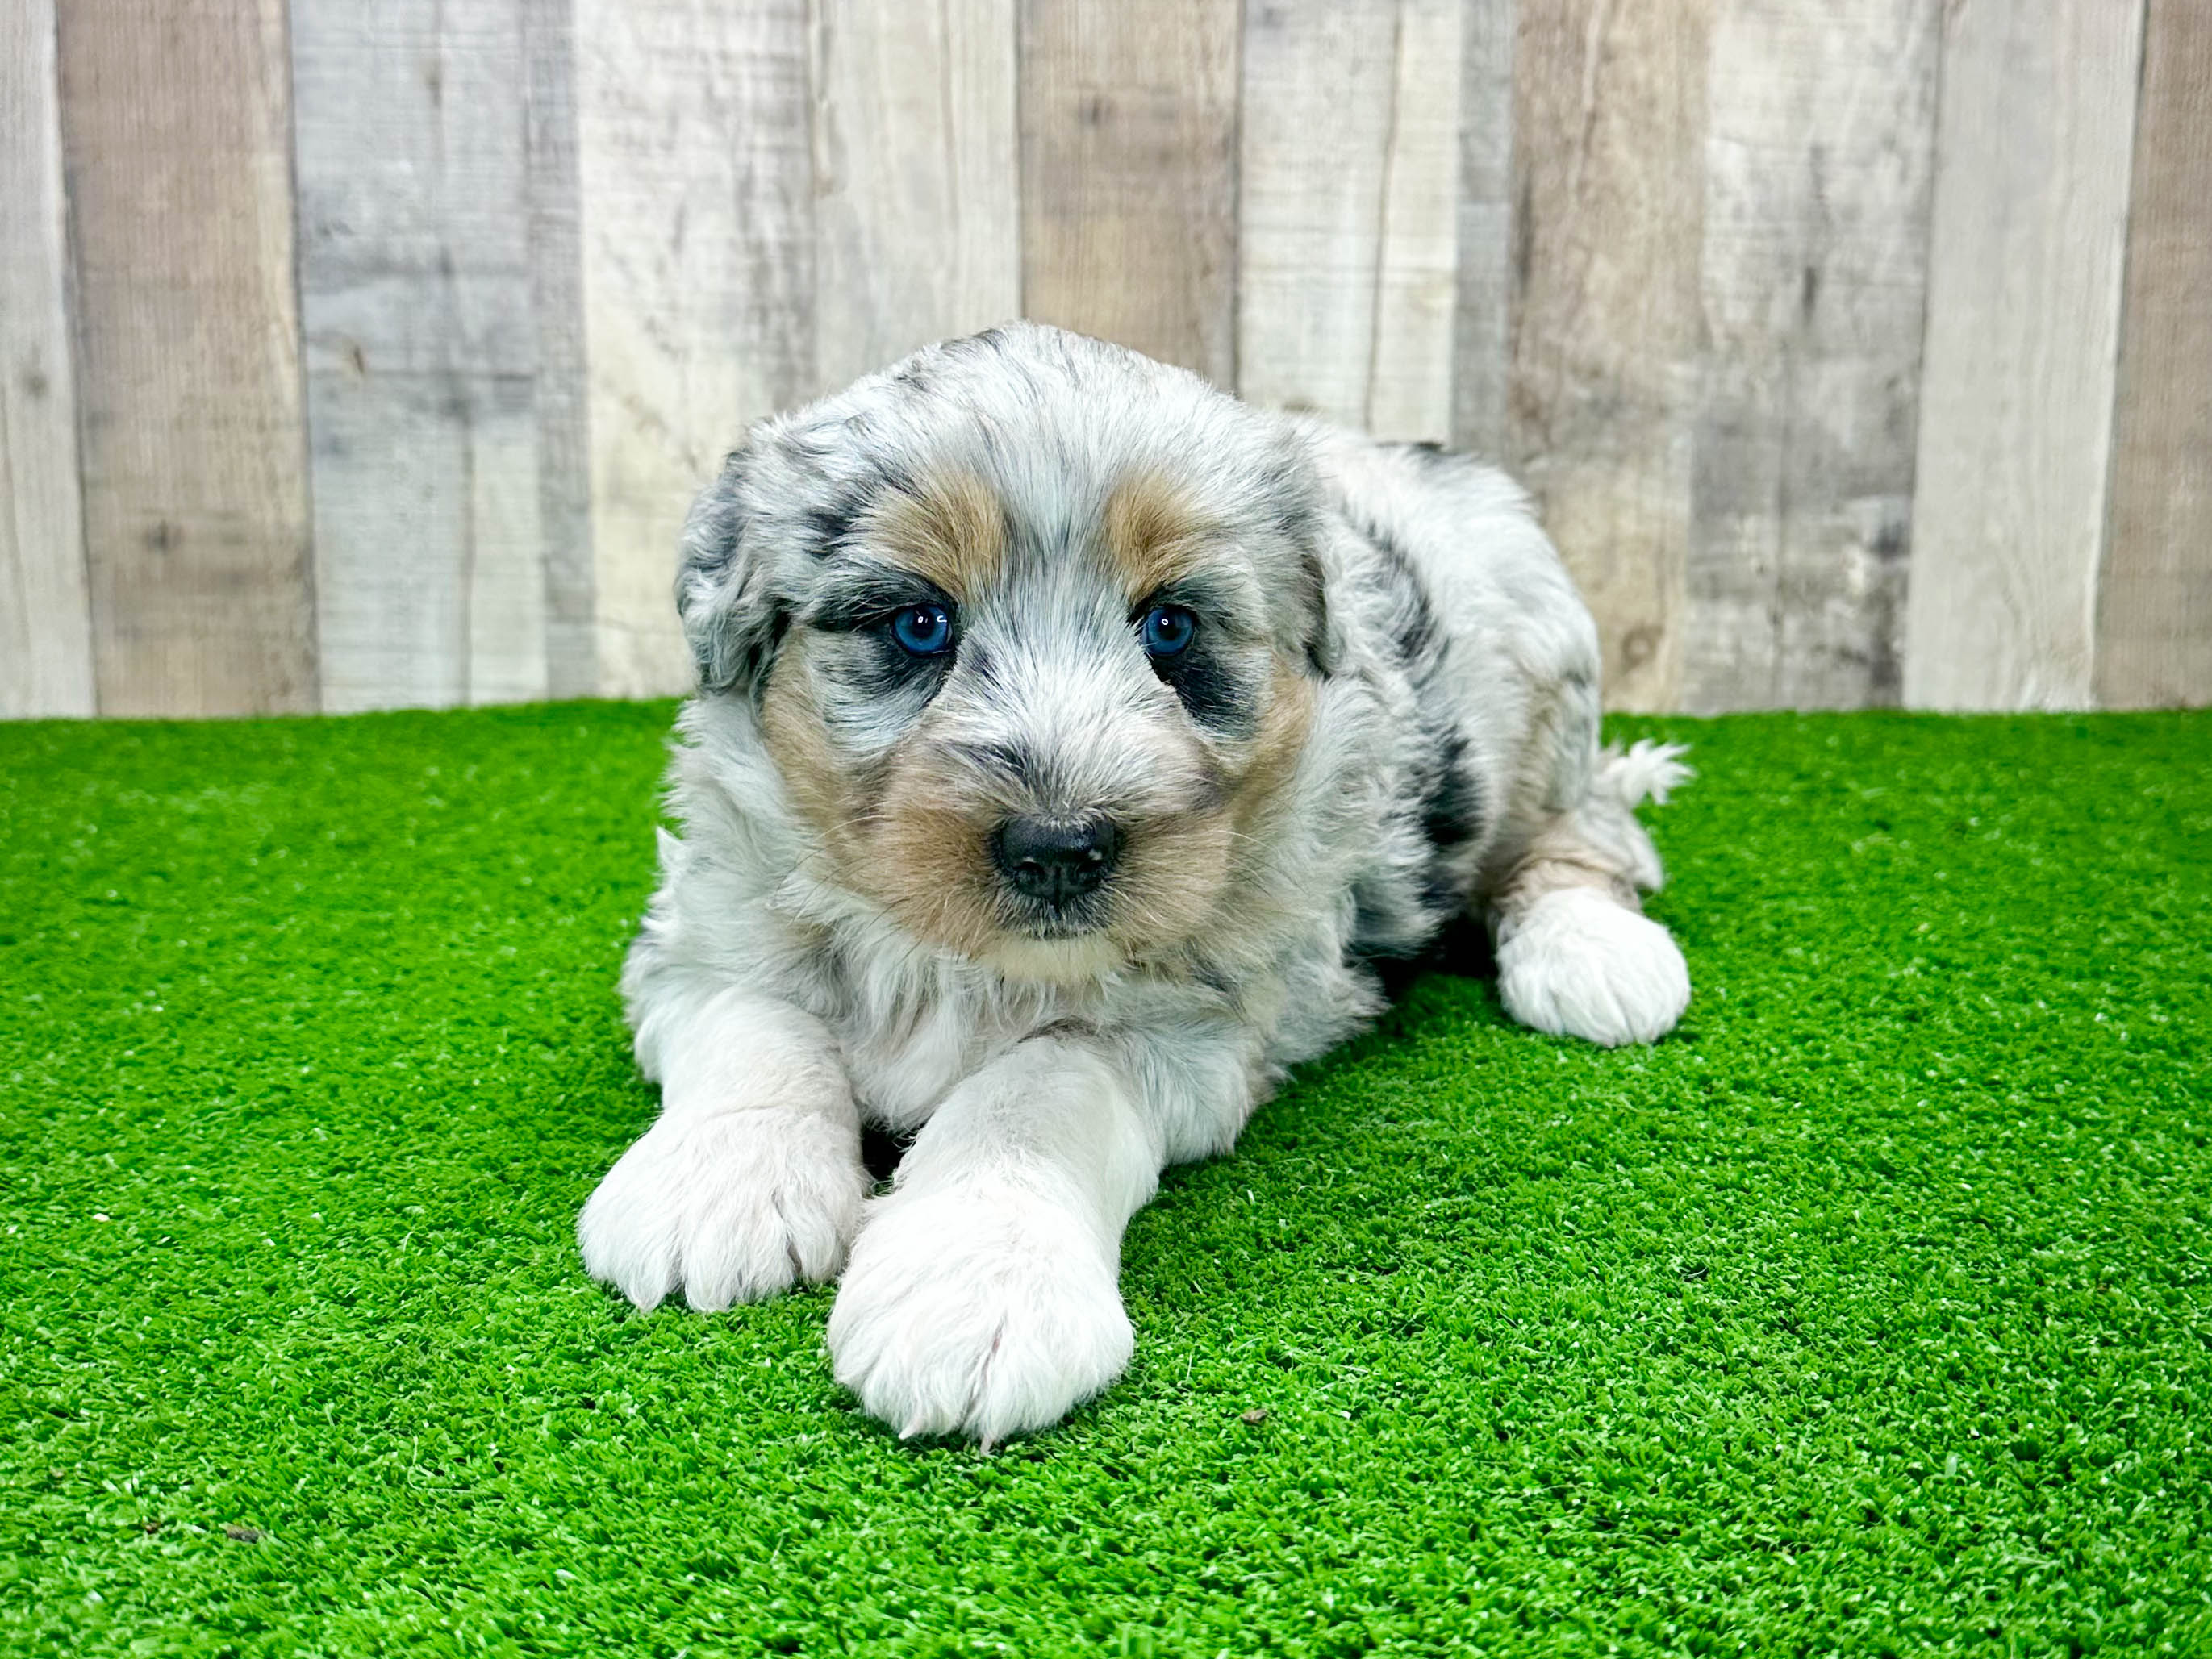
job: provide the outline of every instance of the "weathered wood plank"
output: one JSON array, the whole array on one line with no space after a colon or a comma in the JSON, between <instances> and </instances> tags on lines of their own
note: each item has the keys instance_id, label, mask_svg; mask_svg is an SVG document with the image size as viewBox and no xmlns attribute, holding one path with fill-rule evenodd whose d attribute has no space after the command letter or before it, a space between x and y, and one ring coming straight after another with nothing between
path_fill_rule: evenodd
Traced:
<instances>
[{"instance_id":1,"label":"weathered wood plank","mask_svg":"<svg viewBox=\"0 0 2212 1659\"><path fill-rule=\"evenodd\" d=\"M1908 705L1948 708L2081 708L2092 702L2094 588L2105 528L2124 241L2143 0L2016 0L1947 7L1904 684Z\"/></svg>"},{"instance_id":2,"label":"weathered wood plank","mask_svg":"<svg viewBox=\"0 0 2212 1659\"><path fill-rule=\"evenodd\" d=\"M1692 492L1692 416L1698 386L1706 76L1712 0L1662 6L1616 6L1608 0L1561 0L1521 8L1514 54L1516 240L1507 456L1528 485L1600 626L1608 705L1637 710L1674 708L1681 685L1682 620Z\"/></svg>"},{"instance_id":3,"label":"weathered wood plank","mask_svg":"<svg viewBox=\"0 0 2212 1659\"><path fill-rule=\"evenodd\" d=\"M1313 410L1384 437L1441 440L1449 434L1455 238L1460 0L1255 0L1245 16L1238 197L1237 362L1242 394L1263 404Z\"/></svg>"},{"instance_id":4,"label":"weathered wood plank","mask_svg":"<svg viewBox=\"0 0 2212 1659\"><path fill-rule=\"evenodd\" d=\"M1017 19L1014 0L947 0L943 5L915 6L904 0L816 0L813 34L817 384L833 389L936 339L970 332L1019 313L1021 290L1017 101Z\"/></svg>"},{"instance_id":5,"label":"weathered wood plank","mask_svg":"<svg viewBox=\"0 0 2212 1659\"><path fill-rule=\"evenodd\" d=\"M1364 424L1378 438L1442 441L1449 436L1452 414L1453 330L1456 282L1459 112L1462 0L1400 0L1395 35L1395 86L1384 166L1370 381Z\"/></svg>"},{"instance_id":6,"label":"weathered wood plank","mask_svg":"<svg viewBox=\"0 0 2212 1659\"><path fill-rule=\"evenodd\" d=\"M1235 306L1238 0L1124 0L1109 6L1082 0L1022 0L1020 99L1024 305L1030 317L1121 343L1194 370L1226 388L1237 385Z\"/></svg>"},{"instance_id":7,"label":"weathered wood plank","mask_svg":"<svg viewBox=\"0 0 2212 1659\"><path fill-rule=\"evenodd\" d=\"M2107 545L2099 585L2094 678L2097 702L2113 708L2212 704L2212 11L2199 0L2150 0L2133 167Z\"/></svg>"},{"instance_id":8,"label":"weathered wood plank","mask_svg":"<svg viewBox=\"0 0 2212 1659\"><path fill-rule=\"evenodd\" d=\"M95 700L78 468L74 369L68 335L68 277L52 0L23 0L0 11L0 717L92 714Z\"/></svg>"},{"instance_id":9,"label":"weathered wood plank","mask_svg":"<svg viewBox=\"0 0 2212 1659\"><path fill-rule=\"evenodd\" d=\"M440 705L541 696L546 692L545 596L532 388L535 363L521 15L514 0L449 6L441 0L398 0L364 9L348 0L294 0L292 32L300 202L301 279L312 459L319 638L324 708L337 711L410 704Z\"/></svg>"},{"instance_id":10,"label":"weathered wood plank","mask_svg":"<svg viewBox=\"0 0 2212 1659\"><path fill-rule=\"evenodd\" d=\"M100 705L105 713L179 714L312 709L317 703L290 167L291 106L283 0L70 0L57 15L62 118L76 286L84 513Z\"/></svg>"},{"instance_id":11,"label":"weathered wood plank","mask_svg":"<svg viewBox=\"0 0 2212 1659\"><path fill-rule=\"evenodd\" d=\"M520 0L527 87L526 96L532 314L536 333L535 407L538 447L538 519L543 543L547 692L556 697L584 696L598 691L593 562L590 498L591 457L582 286L580 201L575 97L574 0Z\"/></svg>"},{"instance_id":12,"label":"weathered wood plank","mask_svg":"<svg viewBox=\"0 0 2212 1659\"><path fill-rule=\"evenodd\" d=\"M690 502L750 422L815 390L817 351L812 309L814 257L806 0L770 0L738 9L705 0L577 0L576 77L583 233L583 290L589 367L592 533L599 687L605 696L662 695L688 689L693 676L672 599L678 537Z\"/></svg>"},{"instance_id":13,"label":"weathered wood plank","mask_svg":"<svg viewBox=\"0 0 2212 1659\"><path fill-rule=\"evenodd\" d=\"M1719 0L1709 77L1702 266L1705 363L1695 420L1692 521L1686 568L1682 706L1698 712L1756 708L1852 708L1899 702L1936 109L1940 0L1837 0L1813 8L1789 0Z\"/></svg>"},{"instance_id":14,"label":"weathered wood plank","mask_svg":"<svg viewBox=\"0 0 2212 1659\"><path fill-rule=\"evenodd\" d=\"M1255 0L1246 8L1243 43L1237 258L1237 391L1255 403L1311 411L1357 427L1365 422L1373 366L1385 167L1396 79L1397 0Z\"/></svg>"},{"instance_id":15,"label":"weathered wood plank","mask_svg":"<svg viewBox=\"0 0 2212 1659\"><path fill-rule=\"evenodd\" d=\"M1506 454L1513 242L1513 65L1517 0L1467 0L1462 19L1460 83L1459 195L1456 225L1451 441L1457 446L1493 459Z\"/></svg>"}]
</instances>

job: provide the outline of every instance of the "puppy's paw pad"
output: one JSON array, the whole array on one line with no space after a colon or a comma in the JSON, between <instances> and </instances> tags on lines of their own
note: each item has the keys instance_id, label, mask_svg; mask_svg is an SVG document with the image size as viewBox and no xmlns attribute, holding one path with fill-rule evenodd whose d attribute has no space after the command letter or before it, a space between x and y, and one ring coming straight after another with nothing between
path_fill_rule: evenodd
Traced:
<instances>
[{"instance_id":1,"label":"puppy's paw pad","mask_svg":"<svg viewBox=\"0 0 2212 1659\"><path fill-rule=\"evenodd\" d=\"M953 1190L877 1200L842 1281L828 1331L836 1375L872 1414L901 1434L965 1434L990 1445L1013 1434L1048 1426L1115 1380L1132 1356L1134 1338L1115 1285L1115 1263L1091 1226L1034 1194Z\"/></svg>"},{"instance_id":2,"label":"puppy's paw pad","mask_svg":"<svg viewBox=\"0 0 2212 1659\"><path fill-rule=\"evenodd\" d=\"M1573 1036L1607 1047L1655 1041L1674 1028L1686 1007L1691 991L1686 966L1674 939L1663 927L1592 890L1568 887L1540 896L1502 930L1497 954L1501 998L1513 1019L1549 1034Z\"/></svg>"},{"instance_id":3,"label":"puppy's paw pad","mask_svg":"<svg viewBox=\"0 0 2212 1659\"><path fill-rule=\"evenodd\" d=\"M763 1113L736 1113L658 1124L629 1150L593 1193L579 1219L578 1237L585 1264L593 1277L612 1284L641 1309L650 1310L680 1286L690 1307L704 1312L771 1296L799 1281L824 1281L837 1274L859 1222L868 1180L852 1129L817 1117Z\"/></svg>"}]
</instances>

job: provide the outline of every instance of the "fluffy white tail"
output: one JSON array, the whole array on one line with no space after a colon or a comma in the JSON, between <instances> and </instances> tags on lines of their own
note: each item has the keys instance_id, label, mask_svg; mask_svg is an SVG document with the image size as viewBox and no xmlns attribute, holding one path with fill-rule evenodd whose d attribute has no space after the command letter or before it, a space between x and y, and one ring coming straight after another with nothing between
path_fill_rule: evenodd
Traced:
<instances>
[{"instance_id":1,"label":"fluffy white tail","mask_svg":"<svg viewBox=\"0 0 2212 1659\"><path fill-rule=\"evenodd\" d=\"M1593 784L1593 792L1616 800L1622 807L1632 810L1647 799L1664 805L1671 792L1695 776L1694 770L1680 760L1688 746L1642 739L1624 751L1618 744L1608 745L1601 752L1601 766Z\"/></svg>"}]
</instances>

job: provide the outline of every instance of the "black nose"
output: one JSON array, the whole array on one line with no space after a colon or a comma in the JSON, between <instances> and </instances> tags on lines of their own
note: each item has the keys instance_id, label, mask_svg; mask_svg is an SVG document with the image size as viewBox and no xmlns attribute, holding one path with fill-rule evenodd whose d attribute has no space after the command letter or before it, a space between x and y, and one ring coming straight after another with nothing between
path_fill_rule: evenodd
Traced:
<instances>
[{"instance_id":1,"label":"black nose","mask_svg":"<svg viewBox=\"0 0 2212 1659\"><path fill-rule=\"evenodd\" d=\"M992 844L994 860L1012 886L1025 896L1056 906L1099 887L1111 871L1122 846L1122 833L1109 819L1094 816L1071 821L1028 816L1008 820L994 835Z\"/></svg>"}]
</instances>

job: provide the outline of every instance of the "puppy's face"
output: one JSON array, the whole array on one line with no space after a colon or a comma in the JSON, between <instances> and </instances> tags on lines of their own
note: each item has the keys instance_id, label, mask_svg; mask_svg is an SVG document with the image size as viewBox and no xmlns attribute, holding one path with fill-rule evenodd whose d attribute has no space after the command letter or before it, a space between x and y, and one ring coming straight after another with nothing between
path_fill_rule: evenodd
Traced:
<instances>
[{"instance_id":1,"label":"puppy's face","mask_svg":"<svg viewBox=\"0 0 2212 1659\"><path fill-rule=\"evenodd\" d=\"M709 598L720 622L766 635L732 678L728 693L756 699L763 735L794 802L821 837L836 882L878 902L915 935L1023 976L1073 980L1172 951L1214 922L1294 768L1310 721L1322 635L1309 481L1272 427L1186 376L1051 331L1025 330L927 355L765 433L734 462L735 544Z\"/></svg>"}]
</instances>

